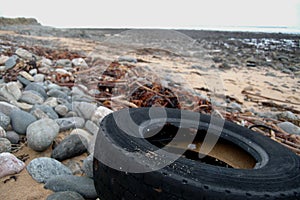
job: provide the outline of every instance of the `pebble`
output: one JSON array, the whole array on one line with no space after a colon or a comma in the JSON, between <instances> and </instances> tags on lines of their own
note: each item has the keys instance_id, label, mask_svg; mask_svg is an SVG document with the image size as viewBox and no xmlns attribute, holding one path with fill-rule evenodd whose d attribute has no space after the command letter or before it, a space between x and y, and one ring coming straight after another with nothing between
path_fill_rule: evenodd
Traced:
<instances>
[{"instance_id":1,"label":"pebble","mask_svg":"<svg viewBox=\"0 0 300 200\"><path fill-rule=\"evenodd\" d=\"M29 85L31 82L25 78L19 75L17 77L18 82L19 80L20 82L21 83L25 86Z\"/></svg>"},{"instance_id":2,"label":"pebble","mask_svg":"<svg viewBox=\"0 0 300 200\"><path fill-rule=\"evenodd\" d=\"M72 174L71 170L58 161L54 159L46 157L39 157L41 158L36 158L31 161L27 166L26 168L28 172L32 177L35 180L40 183L44 183L50 178L60 175L70 175Z\"/></svg>"},{"instance_id":3,"label":"pebble","mask_svg":"<svg viewBox=\"0 0 300 200\"><path fill-rule=\"evenodd\" d=\"M10 124L10 117L1 112L0 113L0 128L1 126L4 130L8 130L7 129Z\"/></svg>"},{"instance_id":4,"label":"pebble","mask_svg":"<svg viewBox=\"0 0 300 200\"><path fill-rule=\"evenodd\" d=\"M0 153L6 152L10 152L11 150L11 142L6 138L0 138Z\"/></svg>"},{"instance_id":5,"label":"pebble","mask_svg":"<svg viewBox=\"0 0 300 200\"><path fill-rule=\"evenodd\" d=\"M20 110L19 108L9 103L2 101L0 101L0 112L8 116L10 116L11 112L14 110Z\"/></svg>"},{"instance_id":6,"label":"pebble","mask_svg":"<svg viewBox=\"0 0 300 200\"><path fill-rule=\"evenodd\" d=\"M278 113L277 115L278 119L288 120L292 121L294 120L298 120L298 117L293 113L289 111L285 111L285 112Z\"/></svg>"},{"instance_id":7,"label":"pebble","mask_svg":"<svg viewBox=\"0 0 300 200\"><path fill-rule=\"evenodd\" d=\"M33 59L34 55L28 51L22 48L18 48L15 53L17 53L15 54L24 59L30 60Z\"/></svg>"},{"instance_id":8,"label":"pebble","mask_svg":"<svg viewBox=\"0 0 300 200\"><path fill-rule=\"evenodd\" d=\"M0 138L6 138L7 136L6 132L3 127L0 126Z\"/></svg>"},{"instance_id":9,"label":"pebble","mask_svg":"<svg viewBox=\"0 0 300 200\"><path fill-rule=\"evenodd\" d=\"M105 116L113 112L112 110L107 108L103 106L99 106L94 113L91 119L96 125L100 124L100 123Z\"/></svg>"},{"instance_id":10,"label":"pebble","mask_svg":"<svg viewBox=\"0 0 300 200\"><path fill-rule=\"evenodd\" d=\"M79 163L73 160L68 160L68 161L65 165L71 170L73 175L80 175L84 172L81 170L81 167Z\"/></svg>"},{"instance_id":11,"label":"pebble","mask_svg":"<svg viewBox=\"0 0 300 200\"><path fill-rule=\"evenodd\" d=\"M10 58L7 56L1 55L0 58L0 65L6 64L4 63Z\"/></svg>"},{"instance_id":12,"label":"pebble","mask_svg":"<svg viewBox=\"0 0 300 200\"><path fill-rule=\"evenodd\" d=\"M36 118L32 115L31 114L21 110L13 110L10 115L11 123L13 130L19 134L24 135L26 134L26 130L28 126L32 123L36 121Z\"/></svg>"},{"instance_id":13,"label":"pebble","mask_svg":"<svg viewBox=\"0 0 300 200\"><path fill-rule=\"evenodd\" d=\"M68 59L59 59L58 61L57 59L55 66L61 66L67 68L72 68L72 62Z\"/></svg>"},{"instance_id":14,"label":"pebble","mask_svg":"<svg viewBox=\"0 0 300 200\"><path fill-rule=\"evenodd\" d=\"M257 115L260 117L264 118L277 119L277 114L272 112L257 112Z\"/></svg>"},{"instance_id":15,"label":"pebble","mask_svg":"<svg viewBox=\"0 0 300 200\"><path fill-rule=\"evenodd\" d=\"M14 99L18 101L21 98L22 94L22 93L20 89L21 85L20 87L19 83L15 82L10 82L6 84L7 91L14 97Z\"/></svg>"},{"instance_id":16,"label":"pebble","mask_svg":"<svg viewBox=\"0 0 300 200\"><path fill-rule=\"evenodd\" d=\"M20 71L18 74L29 81L32 82L34 81L34 79L28 72L24 71Z\"/></svg>"},{"instance_id":17,"label":"pebble","mask_svg":"<svg viewBox=\"0 0 300 200\"><path fill-rule=\"evenodd\" d=\"M28 112L32 109L33 105L22 102L13 102L17 107L23 110Z\"/></svg>"},{"instance_id":18,"label":"pebble","mask_svg":"<svg viewBox=\"0 0 300 200\"><path fill-rule=\"evenodd\" d=\"M0 178L1 178L8 175L12 175L18 173L20 173L25 167L25 163L17 158L17 157L10 153L4 152L6 153L0 153Z\"/></svg>"},{"instance_id":19,"label":"pebble","mask_svg":"<svg viewBox=\"0 0 300 200\"><path fill-rule=\"evenodd\" d=\"M86 119L91 119L91 117L92 117L94 113L97 108L97 105L95 104L84 102L73 102L72 107L73 105L73 111L75 111L78 115L78 116L83 118Z\"/></svg>"},{"instance_id":20,"label":"pebble","mask_svg":"<svg viewBox=\"0 0 300 200\"><path fill-rule=\"evenodd\" d=\"M6 138L13 144L18 144L20 139L19 135L14 131L7 131L6 134Z\"/></svg>"},{"instance_id":21,"label":"pebble","mask_svg":"<svg viewBox=\"0 0 300 200\"><path fill-rule=\"evenodd\" d=\"M53 108L57 106L58 104L57 98L55 97L50 97L48 98L47 98L43 104L44 105L45 105L49 106Z\"/></svg>"},{"instance_id":22,"label":"pebble","mask_svg":"<svg viewBox=\"0 0 300 200\"><path fill-rule=\"evenodd\" d=\"M78 128L82 128L84 126L85 122L86 121L82 118L78 117L70 117L66 118L60 118L55 120L56 122L59 126L60 127L60 131L65 131L71 129Z\"/></svg>"},{"instance_id":23,"label":"pebble","mask_svg":"<svg viewBox=\"0 0 300 200\"><path fill-rule=\"evenodd\" d=\"M242 106L239 104L235 102L231 102L229 105L229 109L230 108L234 111L242 111Z\"/></svg>"},{"instance_id":24,"label":"pebble","mask_svg":"<svg viewBox=\"0 0 300 200\"><path fill-rule=\"evenodd\" d=\"M57 135L59 132L59 127L54 120L46 118L45 119L41 119L29 125L27 129L27 138L28 146L32 149L36 151L43 151L47 149L52 143L54 139Z\"/></svg>"},{"instance_id":25,"label":"pebble","mask_svg":"<svg viewBox=\"0 0 300 200\"><path fill-rule=\"evenodd\" d=\"M6 85L0 85L0 98L1 100L9 102L14 101L16 100L14 96L8 91Z\"/></svg>"},{"instance_id":26,"label":"pebble","mask_svg":"<svg viewBox=\"0 0 300 200\"><path fill-rule=\"evenodd\" d=\"M43 86L37 83L31 83L29 84L25 87L25 91L34 91L38 93L45 99L47 99L47 97L48 97L46 92Z\"/></svg>"},{"instance_id":27,"label":"pebble","mask_svg":"<svg viewBox=\"0 0 300 200\"><path fill-rule=\"evenodd\" d=\"M28 91L23 91L22 96L20 99L21 102L23 102L33 105L38 104L42 104L44 102L44 98L37 92L32 90L26 90Z\"/></svg>"},{"instance_id":28,"label":"pebble","mask_svg":"<svg viewBox=\"0 0 300 200\"><path fill-rule=\"evenodd\" d=\"M8 70L12 68L16 65L19 58L17 55L12 55L14 56L9 57L5 63L5 66L7 70Z\"/></svg>"},{"instance_id":29,"label":"pebble","mask_svg":"<svg viewBox=\"0 0 300 200\"><path fill-rule=\"evenodd\" d=\"M51 119L58 119L59 117L55 111L54 112L53 108L47 105L34 105L31 111L32 114L37 111L39 111L39 113L43 112L45 114ZM38 117L37 115L37 118L44 118L42 117Z\"/></svg>"},{"instance_id":30,"label":"pebble","mask_svg":"<svg viewBox=\"0 0 300 200\"><path fill-rule=\"evenodd\" d=\"M119 62L126 62L137 63L137 59L133 57L129 56L120 56L118 59Z\"/></svg>"},{"instance_id":31,"label":"pebble","mask_svg":"<svg viewBox=\"0 0 300 200\"><path fill-rule=\"evenodd\" d=\"M280 122L282 123L278 123L277 125L286 132L292 134L300 135L300 127L297 126L290 122Z\"/></svg>"},{"instance_id":32,"label":"pebble","mask_svg":"<svg viewBox=\"0 0 300 200\"><path fill-rule=\"evenodd\" d=\"M67 106L65 105L57 105L55 108L56 113L60 115L61 116L65 116L68 112L69 110Z\"/></svg>"},{"instance_id":33,"label":"pebble","mask_svg":"<svg viewBox=\"0 0 300 200\"><path fill-rule=\"evenodd\" d=\"M84 67L88 67L88 66L84 59L82 58L75 58L73 59L72 60L72 64L75 66Z\"/></svg>"},{"instance_id":34,"label":"pebble","mask_svg":"<svg viewBox=\"0 0 300 200\"><path fill-rule=\"evenodd\" d=\"M84 200L84 199L79 193L71 191L64 191L62 192L57 192L52 194L48 196L46 200Z\"/></svg>"},{"instance_id":35,"label":"pebble","mask_svg":"<svg viewBox=\"0 0 300 200\"><path fill-rule=\"evenodd\" d=\"M68 95L65 93L57 89L52 89L47 92L48 96L59 98L66 99L68 99Z\"/></svg>"},{"instance_id":36,"label":"pebble","mask_svg":"<svg viewBox=\"0 0 300 200\"><path fill-rule=\"evenodd\" d=\"M34 75L33 79L34 77L34 82L40 83L44 82L45 78L45 75L43 74L38 74Z\"/></svg>"},{"instance_id":37,"label":"pebble","mask_svg":"<svg viewBox=\"0 0 300 200\"><path fill-rule=\"evenodd\" d=\"M37 74L38 72L36 68L32 69L29 71L29 74L33 76Z\"/></svg>"},{"instance_id":38,"label":"pebble","mask_svg":"<svg viewBox=\"0 0 300 200\"><path fill-rule=\"evenodd\" d=\"M52 152L51 157L55 159L60 161L77 156L78 156L86 152L87 151L86 144L87 146L87 141L82 137L76 134L72 135L70 135L65 138L60 144L58 144Z\"/></svg>"},{"instance_id":39,"label":"pebble","mask_svg":"<svg viewBox=\"0 0 300 200\"><path fill-rule=\"evenodd\" d=\"M93 179L92 179L88 177L69 175L58 175L60 176L55 176L46 181L44 188L49 189L56 192L65 191L72 191L77 192L85 198L89 199L93 199L97 198L97 194L95 188Z\"/></svg>"},{"instance_id":40,"label":"pebble","mask_svg":"<svg viewBox=\"0 0 300 200\"><path fill-rule=\"evenodd\" d=\"M94 160L93 154L91 154L86 158L84 159L83 164L83 171L87 176L92 178L93 176L93 158Z\"/></svg>"},{"instance_id":41,"label":"pebble","mask_svg":"<svg viewBox=\"0 0 300 200\"><path fill-rule=\"evenodd\" d=\"M53 65L53 64L52 60L48 59L44 57L42 58L40 63L41 67L49 67Z\"/></svg>"},{"instance_id":42,"label":"pebble","mask_svg":"<svg viewBox=\"0 0 300 200\"><path fill-rule=\"evenodd\" d=\"M93 122L89 120L87 121L86 121L85 125L85 129L91 133L93 135L97 135L98 131L99 131L99 127Z\"/></svg>"}]
</instances>

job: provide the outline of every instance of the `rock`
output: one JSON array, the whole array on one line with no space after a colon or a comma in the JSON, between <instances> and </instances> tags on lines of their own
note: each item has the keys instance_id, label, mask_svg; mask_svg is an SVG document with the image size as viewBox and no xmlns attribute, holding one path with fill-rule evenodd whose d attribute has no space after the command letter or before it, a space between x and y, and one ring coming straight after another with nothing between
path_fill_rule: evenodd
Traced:
<instances>
[{"instance_id":1,"label":"rock","mask_svg":"<svg viewBox=\"0 0 300 200\"><path fill-rule=\"evenodd\" d=\"M232 110L235 111L242 111L242 106L239 104L235 102L231 102L228 107Z\"/></svg>"},{"instance_id":2,"label":"rock","mask_svg":"<svg viewBox=\"0 0 300 200\"><path fill-rule=\"evenodd\" d=\"M49 106L53 108L57 106L58 104L57 98L55 97L50 97L47 99L46 100L43 104L44 105L45 105Z\"/></svg>"},{"instance_id":3,"label":"rock","mask_svg":"<svg viewBox=\"0 0 300 200\"><path fill-rule=\"evenodd\" d=\"M93 154L91 154L86 158L84 159L83 164L83 171L87 176L92 178L93 176L93 158L94 160Z\"/></svg>"},{"instance_id":4,"label":"rock","mask_svg":"<svg viewBox=\"0 0 300 200\"><path fill-rule=\"evenodd\" d=\"M249 57L246 61L246 66L249 67L256 67L256 59L252 57L250 59Z\"/></svg>"},{"instance_id":5,"label":"rock","mask_svg":"<svg viewBox=\"0 0 300 200\"><path fill-rule=\"evenodd\" d=\"M9 57L7 61L5 62L5 66L7 70L11 69L12 68L16 65L19 58L18 56L14 55L10 57Z\"/></svg>"},{"instance_id":6,"label":"rock","mask_svg":"<svg viewBox=\"0 0 300 200\"><path fill-rule=\"evenodd\" d=\"M34 82L40 83L44 82L45 78L45 75L43 74L38 74L34 75Z\"/></svg>"},{"instance_id":7,"label":"rock","mask_svg":"<svg viewBox=\"0 0 300 200\"><path fill-rule=\"evenodd\" d=\"M300 135L300 127L297 126L290 122L280 122L282 123L278 123L277 125L286 132L292 134Z\"/></svg>"},{"instance_id":8,"label":"rock","mask_svg":"<svg viewBox=\"0 0 300 200\"><path fill-rule=\"evenodd\" d=\"M118 59L119 62L126 62L137 63L137 59L133 57L127 56L120 56Z\"/></svg>"},{"instance_id":9,"label":"rock","mask_svg":"<svg viewBox=\"0 0 300 200\"><path fill-rule=\"evenodd\" d=\"M82 154L86 152L87 150L86 145L87 147L87 141L82 137L76 134L72 135L70 135L65 138L60 144L56 146L54 150L52 152L51 157L55 159L60 161L77 156Z\"/></svg>"},{"instance_id":10,"label":"rock","mask_svg":"<svg viewBox=\"0 0 300 200\"><path fill-rule=\"evenodd\" d=\"M73 175L80 175L84 172L81 170L81 167L79 163L73 160L68 160L68 161L65 165L72 171Z\"/></svg>"},{"instance_id":11,"label":"rock","mask_svg":"<svg viewBox=\"0 0 300 200\"><path fill-rule=\"evenodd\" d=\"M7 152L11 152L11 142L6 138L0 138L0 153Z\"/></svg>"},{"instance_id":12,"label":"rock","mask_svg":"<svg viewBox=\"0 0 300 200\"><path fill-rule=\"evenodd\" d=\"M85 129L88 131L93 135L97 135L98 131L99 131L99 127L93 122L89 120L85 123Z\"/></svg>"},{"instance_id":13,"label":"rock","mask_svg":"<svg viewBox=\"0 0 300 200\"><path fill-rule=\"evenodd\" d=\"M0 128L1 126L4 130L8 130L7 129L10 124L10 117L1 112L0 113Z\"/></svg>"},{"instance_id":14,"label":"rock","mask_svg":"<svg viewBox=\"0 0 300 200\"><path fill-rule=\"evenodd\" d=\"M0 85L0 100L7 101L7 102L16 101L15 97L11 94L9 92L7 89L6 85Z\"/></svg>"},{"instance_id":15,"label":"rock","mask_svg":"<svg viewBox=\"0 0 300 200\"><path fill-rule=\"evenodd\" d=\"M36 109L30 112L30 113L38 119L50 118L49 117L49 116L41 110L40 109Z\"/></svg>"},{"instance_id":16,"label":"rock","mask_svg":"<svg viewBox=\"0 0 300 200\"><path fill-rule=\"evenodd\" d=\"M59 98L68 99L68 95L61 91L57 89L51 89L51 90L47 92L48 96Z\"/></svg>"},{"instance_id":17,"label":"rock","mask_svg":"<svg viewBox=\"0 0 300 200\"><path fill-rule=\"evenodd\" d=\"M18 82L19 80L21 84L22 83L25 87L26 86L30 84L32 82L23 77L19 75L17 77Z\"/></svg>"},{"instance_id":18,"label":"rock","mask_svg":"<svg viewBox=\"0 0 300 200\"><path fill-rule=\"evenodd\" d=\"M20 57L24 59L30 60L34 58L35 57L37 56L35 56L31 53L24 49L20 48L18 48L15 53Z\"/></svg>"},{"instance_id":19,"label":"rock","mask_svg":"<svg viewBox=\"0 0 300 200\"><path fill-rule=\"evenodd\" d=\"M7 153L0 153L0 178L1 178L8 175L12 175L18 173L20 173L25 167L25 163L20 160L15 156L13 154L9 153L5 152Z\"/></svg>"},{"instance_id":20,"label":"rock","mask_svg":"<svg viewBox=\"0 0 300 200\"><path fill-rule=\"evenodd\" d=\"M52 60L48 59L44 57L43 57L40 62L40 66L43 67L49 67L53 66L53 64Z\"/></svg>"},{"instance_id":21,"label":"rock","mask_svg":"<svg viewBox=\"0 0 300 200\"><path fill-rule=\"evenodd\" d=\"M34 105L31 111L31 114L36 113L37 115L36 111L39 111L37 112L41 113L41 111L45 114L51 119L58 119L58 115L57 114L53 109L52 107L45 105ZM37 118L39 118L38 115ZM42 116L41 118L43 118Z\"/></svg>"},{"instance_id":22,"label":"rock","mask_svg":"<svg viewBox=\"0 0 300 200\"><path fill-rule=\"evenodd\" d=\"M7 136L6 132L3 128L3 127L0 126L0 138L6 138Z\"/></svg>"},{"instance_id":23,"label":"rock","mask_svg":"<svg viewBox=\"0 0 300 200\"><path fill-rule=\"evenodd\" d=\"M61 116L65 116L68 112L69 110L67 106L63 105L57 105L55 108L56 113L60 115Z\"/></svg>"},{"instance_id":24,"label":"rock","mask_svg":"<svg viewBox=\"0 0 300 200\"><path fill-rule=\"evenodd\" d=\"M37 83L32 83L28 84L25 88L25 91L34 91L38 93L45 99L49 98L48 97L46 92L43 86Z\"/></svg>"},{"instance_id":25,"label":"rock","mask_svg":"<svg viewBox=\"0 0 300 200\"><path fill-rule=\"evenodd\" d=\"M60 175L70 175L72 174L71 170L58 161L54 159L46 157L39 157L41 158L36 158L31 161L26 168L28 172L32 177L35 180L40 183L44 183L50 178Z\"/></svg>"},{"instance_id":26,"label":"rock","mask_svg":"<svg viewBox=\"0 0 300 200\"><path fill-rule=\"evenodd\" d=\"M6 134L6 138L13 144L18 144L20 139L18 134L14 131L7 131Z\"/></svg>"},{"instance_id":27,"label":"rock","mask_svg":"<svg viewBox=\"0 0 300 200\"><path fill-rule=\"evenodd\" d=\"M292 74L293 72L291 70L287 69L282 69L281 72L287 74Z\"/></svg>"},{"instance_id":28,"label":"rock","mask_svg":"<svg viewBox=\"0 0 300 200\"><path fill-rule=\"evenodd\" d=\"M23 91L22 95L20 99L21 102L23 102L33 105L38 104L42 104L44 102L44 98L37 92L32 90L27 90L29 91Z\"/></svg>"},{"instance_id":29,"label":"rock","mask_svg":"<svg viewBox=\"0 0 300 200\"><path fill-rule=\"evenodd\" d=\"M96 125L99 125L103 118L107 115L113 112L113 111L103 106L99 106L94 113L91 119Z\"/></svg>"},{"instance_id":30,"label":"rock","mask_svg":"<svg viewBox=\"0 0 300 200\"><path fill-rule=\"evenodd\" d=\"M0 58L0 65L6 64L4 63L10 58L7 56L1 55Z\"/></svg>"},{"instance_id":31,"label":"rock","mask_svg":"<svg viewBox=\"0 0 300 200\"><path fill-rule=\"evenodd\" d=\"M15 82L10 82L6 84L6 88L9 93L13 96L16 101L17 101L21 98L22 94L21 90L20 89L21 85L20 87L19 83Z\"/></svg>"},{"instance_id":32,"label":"rock","mask_svg":"<svg viewBox=\"0 0 300 200\"><path fill-rule=\"evenodd\" d=\"M27 112L31 110L33 106L33 105L22 102L13 102L14 106L15 105L22 110L27 111Z\"/></svg>"},{"instance_id":33,"label":"rock","mask_svg":"<svg viewBox=\"0 0 300 200\"><path fill-rule=\"evenodd\" d=\"M28 72L24 71L20 71L18 74L29 81L32 82L34 81L34 79Z\"/></svg>"},{"instance_id":34,"label":"rock","mask_svg":"<svg viewBox=\"0 0 300 200\"><path fill-rule=\"evenodd\" d=\"M92 117L94 113L97 108L97 105L95 104L84 102L73 102L72 107L73 105L73 111L75 111L78 115L78 116L83 118L86 119L91 119L91 117Z\"/></svg>"},{"instance_id":35,"label":"rock","mask_svg":"<svg viewBox=\"0 0 300 200\"><path fill-rule=\"evenodd\" d=\"M55 66L59 66L67 68L72 68L72 62L68 59L59 59L61 60L57 60Z\"/></svg>"},{"instance_id":36,"label":"rock","mask_svg":"<svg viewBox=\"0 0 300 200\"><path fill-rule=\"evenodd\" d=\"M36 68L32 69L29 71L29 74L33 76L37 74L38 72Z\"/></svg>"},{"instance_id":37,"label":"rock","mask_svg":"<svg viewBox=\"0 0 300 200\"><path fill-rule=\"evenodd\" d=\"M46 200L85 200L79 193L71 191L65 191L61 192L57 192L52 194L48 196Z\"/></svg>"},{"instance_id":38,"label":"rock","mask_svg":"<svg viewBox=\"0 0 300 200\"><path fill-rule=\"evenodd\" d=\"M54 139L57 135L59 132L59 127L54 120L53 120L46 118L45 119L41 119L35 122L28 126L27 131L27 138L28 146L32 149L36 151L43 151L47 149L52 143Z\"/></svg>"},{"instance_id":39,"label":"rock","mask_svg":"<svg viewBox=\"0 0 300 200\"><path fill-rule=\"evenodd\" d=\"M20 110L13 110L10 115L12 128L15 129L13 130L19 134L25 135L26 134L26 130L28 126L32 123L36 121L36 118L32 115L24 111Z\"/></svg>"},{"instance_id":40,"label":"rock","mask_svg":"<svg viewBox=\"0 0 300 200\"><path fill-rule=\"evenodd\" d=\"M88 66L84 59L82 58L75 58L72 60L72 64L75 66L84 67L88 67Z\"/></svg>"},{"instance_id":41,"label":"rock","mask_svg":"<svg viewBox=\"0 0 300 200\"><path fill-rule=\"evenodd\" d=\"M46 181L45 188L56 192L65 191L72 191L77 192L83 196L84 198L93 199L97 198L97 194L95 188L93 179L86 177L70 175L61 175L59 176L55 176Z\"/></svg>"},{"instance_id":42,"label":"rock","mask_svg":"<svg viewBox=\"0 0 300 200\"><path fill-rule=\"evenodd\" d=\"M276 76L276 74L272 72L268 72L264 74L266 75L265 76L277 77Z\"/></svg>"},{"instance_id":43,"label":"rock","mask_svg":"<svg viewBox=\"0 0 300 200\"><path fill-rule=\"evenodd\" d=\"M6 102L0 101L0 112L8 116L10 116L10 115L13 109L14 110L20 110L19 108L13 105Z\"/></svg>"},{"instance_id":44,"label":"rock","mask_svg":"<svg viewBox=\"0 0 300 200\"><path fill-rule=\"evenodd\" d=\"M224 62L218 67L221 69L231 69L231 65L229 64L230 63Z\"/></svg>"},{"instance_id":45,"label":"rock","mask_svg":"<svg viewBox=\"0 0 300 200\"><path fill-rule=\"evenodd\" d=\"M277 118L280 119L284 120L293 121L298 120L298 117L293 113L289 111L284 111L286 112L282 112L277 114Z\"/></svg>"},{"instance_id":46,"label":"rock","mask_svg":"<svg viewBox=\"0 0 300 200\"><path fill-rule=\"evenodd\" d=\"M82 118L78 117L70 117L68 118L60 118L55 120L58 125L59 125L60 129L60 131L63 131L76 128L82 128L84 126L85 122L86 121Z\"/></svg>"},{"instance_id":47,"label":"rock","mask_svg":"<svg viewBox=\"0 0 300 200\"><path fill-rule=\"evenodd\" d=\"M257 112L257 115L260 117L264 118L277 119L277 114L272 112Z\"/></svg>"}]
</instances>

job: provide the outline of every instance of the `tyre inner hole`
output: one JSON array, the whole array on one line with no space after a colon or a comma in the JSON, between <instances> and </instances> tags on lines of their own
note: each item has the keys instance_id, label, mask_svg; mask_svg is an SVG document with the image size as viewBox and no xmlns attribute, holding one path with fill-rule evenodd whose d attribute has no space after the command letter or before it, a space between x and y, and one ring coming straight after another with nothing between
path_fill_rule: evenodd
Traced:
<instances>
[{"instance_id":1,"label":"tyre inner hole","mask_svg":"<svg viewBox=\"0 0 300 200\"><path fill-rule=\"evenodd\" d=\"M165 124L163 127L149 128L144 132L144 138L153 145L159 148L164 148L171 153L175 153L182 152L182 150L185 150L182 157L196 161L201 163L228 168L245 169L253 169L257 162L253 156L237 145L231 142L220 137L218 141L211 151L204 157L199 158L199 152L202 144L207 133L207 130L198 130L191 128L181 128L180 133L184 133L184 137L182 137L180 141L174 142L174 137L178 134L179 128L178 126L171 124ZM192 135L194 138L191 144L183 138L190 138Z\"/></svg>"}]
</instances>

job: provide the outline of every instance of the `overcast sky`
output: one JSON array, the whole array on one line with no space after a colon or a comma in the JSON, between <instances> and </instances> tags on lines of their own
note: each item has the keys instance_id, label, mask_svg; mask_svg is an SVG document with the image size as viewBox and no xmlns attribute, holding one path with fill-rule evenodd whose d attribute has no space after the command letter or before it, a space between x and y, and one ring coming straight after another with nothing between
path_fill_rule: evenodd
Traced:
<instances>
[{"instance_id":1,"label":"overcast sky","mask_svg":"<svg viewBox=\"0 0 300 200\"><path fill-rule=\"evenodd\" d=\"M11 17L35 17L44 25L59 27L154 27L177 28L183 27L196 28L200 26L296 26L300 27L300 0L203 0L146 0L87 0L83 1L55 0L48 1L42 0L0 0L0 16Z\"/></svg>"}]
</instances>

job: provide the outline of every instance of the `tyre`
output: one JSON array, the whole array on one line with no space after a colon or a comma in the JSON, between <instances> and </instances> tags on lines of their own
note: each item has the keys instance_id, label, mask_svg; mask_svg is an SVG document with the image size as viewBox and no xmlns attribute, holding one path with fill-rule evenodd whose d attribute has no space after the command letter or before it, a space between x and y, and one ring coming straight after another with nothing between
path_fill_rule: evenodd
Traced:
<instances>
[{"instance_id":1,"label":"tyre","mask_svg":"<svg viewBox=\"0 0 300 200\"><path fill-rule=\"evenodd\" d=\"M230 153L231 157L223 160L222 155L226 155L226 150L222 150L214 156L209 155L203 158L197 156L197 145L205 140L212 118L207 115L192 112L166 108L155 108L155 115L150 113L151 108L139 108L137 109L125 109L106 116L101 123L99 132L96 140L94 154L94 177L95 187L101 200L116 199L188 199L207 200L216 199L221 200L225 199L232 200L249 199L253 200L262 199L300 199L300 160L298 156L283 146L265 136L233 123L226 121L219 136L218 142L223 143L228 147L232 146L240 153ZM164 162L163 155L156 154L162 147L174 154L179 153L180 146L169 145L180 132L180 129L185 129L190 132L183 135L181 142L188 146L174 162L165 163L165 166L154 169L153 166L158 163ZM141 126L144 134L152 128L156 133L143 138L133 134L128 134L128 130L134 133L140 132ZM149 170L133 172L130 167L143 166ZM244 158L248 156L244 165L235 164L240 162L239 155ZM136 158L145 154L148 159L145 163ZM127 122L129 117L137 125L135 126ZM233 158L238 158L237 162L227 163ZM192 142L187 139L190 135L194 135ZM197 130L191 132L191 127ZM128 118L123 118L128 114Z\"/></svg>"}]
</instances>

